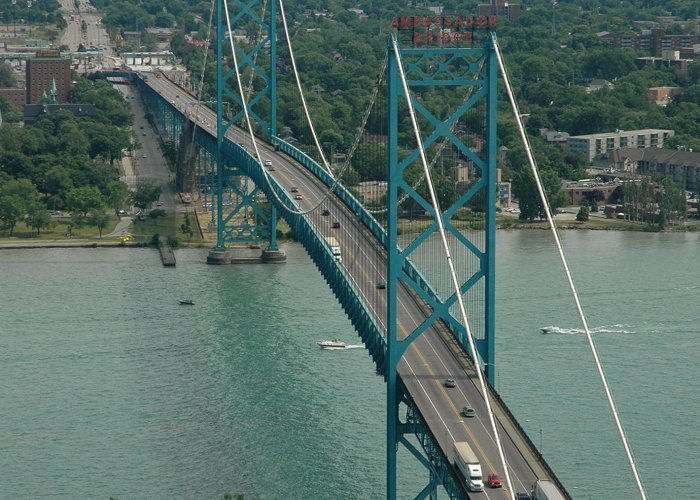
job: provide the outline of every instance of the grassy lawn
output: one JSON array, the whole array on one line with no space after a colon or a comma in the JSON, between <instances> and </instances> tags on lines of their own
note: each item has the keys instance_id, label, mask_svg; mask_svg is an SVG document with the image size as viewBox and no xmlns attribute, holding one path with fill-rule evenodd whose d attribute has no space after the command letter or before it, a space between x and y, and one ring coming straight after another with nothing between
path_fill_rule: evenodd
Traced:
<instances>
[{"instance_id":1,"label":"grassy lawn","mask_svg":"<svg viewBox=\"0 0 700 500\"><path fill-rule=\"evenodd\" d=\"M20 222L16 225L12 234L12 238L22 239L43 240L69 240L68 229L72 219L68 218L53 218L51 227L47 229L42 229L38 235L36 229L27 227L24 222ZM72 238L85 239L100 239L99 231L96 227L87 225L81 228L72 228ZM104 235L108 234L113 231L119 221L117 215L110 217L110 222L107 227L103 230L103 238L108 240L117 238L104 238ZM9 230L3 230L0 230L0 238L6 238L10 237Z\"/></svg>"},{"instance_id":2,"label":"grassy lawn","mask_svg":"<svg viewBox=\"0 0 700 500\"><path fill-rule=\"evenodd\" d=\"M176 238L182 243L200 244L202 240L193 215L188 216L193 232L191 237L181 231L181 227L185 222L185 214L179 213L153 219L147 217L143 220L134 219L131 225L126 229L126 233L131 234L137 243L150 243L154 234ZM68 233L71 218L53 218L51 228L43 229L38 235L36 230L28 227L22 222L17 224L11 236L8 230L0 230L0 238L10 238L18 240L46 241L79 239L100 240L99 230L95 227L87 225L81 228L72 227L72 235ZM109 218L111 223L102 231L104 241L119 241L120 236L108 237L104 236L114 231L120 219L116 215Z\"/></svg>"}]
</instances>

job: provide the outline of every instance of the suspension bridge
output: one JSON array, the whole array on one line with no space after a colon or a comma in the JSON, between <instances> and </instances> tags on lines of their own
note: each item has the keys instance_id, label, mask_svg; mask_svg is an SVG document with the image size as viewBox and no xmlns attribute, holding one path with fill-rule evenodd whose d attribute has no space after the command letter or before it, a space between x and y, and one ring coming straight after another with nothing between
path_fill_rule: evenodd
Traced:
<instances>
[{"instance_id":1,"label":"suspension bridge","mask_svg":"<svg viewBox=\"0 0 700 500\"><path fill-rule=\"evenodd\" d=\"M165 141L176 145L178 162L176 183L180 191L202 193L204 205L211 205L211 227L216 227L217 243L207 259L212 264L229 264L236 245L265 243L262 260L279 263L285 258L277 243L278 218L282 218L307 251L343 307L387 384L387 498L515 498L518 492L538 492L538 485L548 485L548 499L571 497L495 390L495 278L496 134L497 74L505 72L489 19L450 29L450 40L469 40L467 45L420 47L407 42L398 30L387 41L386 59L352 145L341 166L327 161L314 128L297 71L282 2L238 2L230 9L224 0L214 0L209 25L215 27L217 80L215 101L207 104L160 73L116 73L112 76L130 79L141 93L153 123ZM277 134L278 20L282 20L287 57L291 65L317 152L304 152ZM468 491L464 469L457 466L455 443L465 442L475 451L484 477L494 472L504 479L505 488ZM426 487L420 492L403 491L397 479L397 447L404 446L426 469ZM233 28L247 23L259 26L257 39L244 48L234 46ZM382 164L382 176L358 172L362 165ZM643 499L644 494L623 433L623 440ZM434 25L425 27L421 39L430 38ZM360 162L352 158L358 148L365 152ZM464 409L471 406L478 417L470 419ZM452 174L446 186L445 167Z\"/></svg>"}]
</instances>

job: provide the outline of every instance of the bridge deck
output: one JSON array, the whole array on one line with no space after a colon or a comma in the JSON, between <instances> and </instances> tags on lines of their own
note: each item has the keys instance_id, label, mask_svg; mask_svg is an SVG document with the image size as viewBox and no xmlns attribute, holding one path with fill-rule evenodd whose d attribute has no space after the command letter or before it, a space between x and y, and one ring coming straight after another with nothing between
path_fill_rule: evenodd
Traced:
<instances>
[{"instance_id":1,"label":"bridge deck","mask_svg":"<svg viewBox=\"0 0 700 500\"><path fill-rule=\"evenodd\" d=\"M492 472L503 473L494 439L491 435L486 408L471 361L443 325L439 324L429 329L408 348L399 366L399 376L446 457L452 462L452 442L469 440L480 459L484 476ZM365 226L358 223L355 215L338 197L332 196L324 204L332 216L314 219L315 229L321 235L335 237L339 242L343 258L341 265L348 281L380 324L385 330L386 296L374 286L378 282L386 282L386 253L381 244ZM546 464L498 396L492 393L494 413L498 422L514 488L518 491L530 491L537 479L555 479ZM268 143L259 142L262 160L271 159L276 170L269 174L287 193L295 185L304 197L296 202L301 209L311 208L321 200L327 188L320 180L299 163L278 151ZM210 109L194 105L194 99L166 78L149 78L147 83L184 115L193 120L206 132L215 136L216 116ZM404 338L425 320L425 305L405 286L397 290L398 330ZM469 498L509 498L506 490L488 489L481 493L469 493ZM236 143L245 142L246 133L232 126L225 137ZM460 414L461 408L467 404L475 408L477 417L465 419ZM456 380L456 388L447 388L442 384L447 377ZM340 228L332 229L332 221L339 221ZM199 115L195 118L195 106Z\"/></svg>"}]
</instances>

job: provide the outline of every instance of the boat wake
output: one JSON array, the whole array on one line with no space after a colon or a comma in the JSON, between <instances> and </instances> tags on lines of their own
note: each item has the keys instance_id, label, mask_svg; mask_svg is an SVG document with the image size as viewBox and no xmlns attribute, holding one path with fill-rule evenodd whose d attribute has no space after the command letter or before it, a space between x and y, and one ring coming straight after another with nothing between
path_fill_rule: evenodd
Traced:
<instances>
[{"instance_id":1,"label":"boat wake","mask_svg":"<svg viewBox=\"0 0 700 500\"><path fill-rule=\"evenodd\" d=\"M566 335L585 334L584 328L566 328L555 325L549 325L551 326L542 327L540 331L544 334L562 334ZM616 324L615 325L603 326L589 329L591 333L608 333L631 334L636 332L626 329L628 325Z\"/></svg>"}]
</instances>

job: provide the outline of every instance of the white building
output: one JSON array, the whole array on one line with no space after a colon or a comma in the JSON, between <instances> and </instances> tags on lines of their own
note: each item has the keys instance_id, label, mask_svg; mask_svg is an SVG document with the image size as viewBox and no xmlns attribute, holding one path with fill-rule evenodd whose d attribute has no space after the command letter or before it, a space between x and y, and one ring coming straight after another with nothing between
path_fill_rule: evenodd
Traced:
<instances>
[{"instance_id":1,"label":"white building","mask_svg":"<svg viewBox=\"0 0 700 500\"><path fill-rule=\"evenodd\" d=\"M567 148L573 152L581 152L590 162L597 156L621 148L662 148L666 140L674 136L674 130L652 129L627 131L619 130L614 132L574 136L570 136L567 140Z\"/></svg>"}]
</instances>

